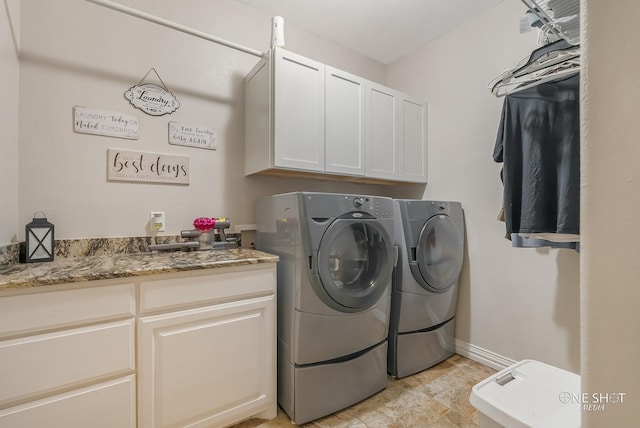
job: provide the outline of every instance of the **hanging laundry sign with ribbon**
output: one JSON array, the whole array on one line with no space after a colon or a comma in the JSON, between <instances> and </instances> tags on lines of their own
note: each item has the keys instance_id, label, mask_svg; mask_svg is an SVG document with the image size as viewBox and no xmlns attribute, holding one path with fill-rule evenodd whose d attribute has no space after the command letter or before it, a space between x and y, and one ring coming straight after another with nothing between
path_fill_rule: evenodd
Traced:
<instances>
[{"instance_id":1,"label":"hanging laundry sign with ribbon","mask_svg":"<svg viewBox=\"0 0 640 428\"><path fill-rule=\"evenodd\" d=\"M176 97L170 92L154 68L151 68L138 84L133 86L125 92L124 96L130 101L132 105L150 115L159 116L172 113L180 107L180 104ZM147 76L152 71L155 73L163 86L150 83L142 83Z\"/></svg>"}]
</instances>

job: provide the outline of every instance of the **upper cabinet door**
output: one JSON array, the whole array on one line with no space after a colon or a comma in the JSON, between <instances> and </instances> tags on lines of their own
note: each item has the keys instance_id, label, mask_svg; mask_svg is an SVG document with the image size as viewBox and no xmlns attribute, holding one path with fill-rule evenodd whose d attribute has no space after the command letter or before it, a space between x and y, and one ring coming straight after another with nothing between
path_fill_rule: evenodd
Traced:
<instances>
[{"instance_id":1,"label":"upper cabinet door","mask_svg":"<svg viewBox=\"0 0 640 428\"><path fill-rule=\"evenodd\" d=\"M274 95L273 99L274 107L274 166L311 171L324 171L324 131L325 113L324 94L325 72L323 64L281 49L275 49L274 56Z\"/></svg>"},{"instance_id":2,"label":"upper cabinet door","mask_svg":"<svg viewBox=\"0 0 640 428\"><path fill-rule=\"evenodd\" d=\"M367 86L367 114L366 137L366 177L385 179L399 179L399 168L398 115L398 99L397 92L384 86L370 82Z\"/></svg>"},{"instance_id":3,"label":"upper cabinet door","mask_svg":"<svg viewBox=\"0 0 640 428\"><path fill-rule=\"evenodd\" d=\"M325 171L330 172L361 176L365 175L365 80L359 77L329 66L325 66Z\"/></svg>"},{"instance_id":4,"label":"upper cabinet door","mask_svg":"<svg viewBox=\"0 0 640 428\"><path fill-rule=\"evenodd\" d=\"M400 180L407 181L425 183L427 182L427 108L426 103L415 98L402 94L399 104L401 112L399 116L400 120L399 128L400 134L399 138L400 142Z\"/></svg>"}]
</instances>

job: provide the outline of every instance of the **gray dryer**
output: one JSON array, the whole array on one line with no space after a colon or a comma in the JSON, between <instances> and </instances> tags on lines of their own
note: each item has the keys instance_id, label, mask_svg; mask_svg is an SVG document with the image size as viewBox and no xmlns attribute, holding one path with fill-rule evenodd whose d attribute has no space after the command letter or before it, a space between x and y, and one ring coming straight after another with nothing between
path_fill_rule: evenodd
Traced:
<instances>
[{"instance_id":1,"label":"gray dryer","mask_svg":"<svg viewBox=\"0 0 640 428\"><path fill-rule=\"evenodd\" d=\"M388 357L388 372L399 378L418 372L439 363L453 354L455 349L454 340L455 319L458 291L458 285L464 257L464 217L461 204L457 202L410 200L394 200L395 234L399 252L398 262L394 271Z\"/></svg>"}]
</instances>

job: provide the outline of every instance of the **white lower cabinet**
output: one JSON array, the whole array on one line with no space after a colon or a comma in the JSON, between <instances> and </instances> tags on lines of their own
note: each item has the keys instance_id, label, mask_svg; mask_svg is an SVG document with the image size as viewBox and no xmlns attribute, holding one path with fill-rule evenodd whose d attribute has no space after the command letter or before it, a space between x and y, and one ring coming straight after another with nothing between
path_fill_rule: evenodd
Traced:
<instances>
[{"instance_id":1,"label":"white lower cabinet","mask_svg":"<svg viewBox=\"0 0 640 428\"><path fill-rule=\"evenodd\" d=\"M224 427L254 416L269 419L276 416L276 330L275 311L276 263L261 264L140 277L121 284L114 280L44 287L45 292L0 292L0 428L34 427L61 428L95 428Z\"/></svg>"},{"instance_id":2,"label":"white lower cabinet","mask_svg":"<svg viewBox=\"0 0 640 428\"><path fill-rule=\"evenodd\" d=\"M138 321L139 329L139 427L193 427L224 426L259 412L273 401L273 347L274 295L142 318Z\"/></svg>"},{"instance_id":3,"label":"white lower cabinet","mask_svg":"<svg viewBox=\"0 0 640 428\"><path fill-rule=\"evenodd\" d=\"M102 287L77 289L66 286L46 286L47 292L15 295L0 294L0 369L0 428L34 427L84 428L89 427L136 427L136 406L134 284L108 284Z\"/></svg>"},{"instance_id":4,"label":"white lower cabinet","mask_svg":"<svg viewBox=\"0 0 640 428\"><path fill-rule=\"evenodd\" d=\"M132 373L135 369L134 346L135 335L133 318L126 320L65 330L58 332L37 335L0 342L0 377L4 385L11 385L11 388L0 388L0 404L38 396L52 390L71 387L90 382L95 379L113 377L126 373Z\"/></svg>"},{"instance_id":5,"label":"white lower cabinet","mask_svg":"<svg viewBox=\"0 0 640 428\"><path fill-rule=\"evenodd\" d=\"M24 404L0 410L0 427L9 428L45 427L50 428L122 428L136 428L136 379L134 375L128 376L55 395Z\"/></svg>"},{"instance_id":6,"label":"white lower cabinet","mask_svg":"<svg viewBox=\"0 0 640 428\"><path fill-rule=\"evenodd\" d=\"M138 350L138 428L185 427L224 427L255 416L270 420L277 415L276 392L276 323L275 316L276 264L259 264L235 268L213 269L204 273L165 275L142 281L139 291Z\"/></svg>"}]
</instances>

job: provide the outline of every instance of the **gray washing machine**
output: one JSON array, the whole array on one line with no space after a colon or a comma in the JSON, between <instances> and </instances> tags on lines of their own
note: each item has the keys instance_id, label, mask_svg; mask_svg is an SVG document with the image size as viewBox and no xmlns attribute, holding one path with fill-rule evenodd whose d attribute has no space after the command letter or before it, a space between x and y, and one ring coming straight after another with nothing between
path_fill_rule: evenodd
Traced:
<instances>
[{"instance_id":1,"label":"gray washing machine","mask_svg":"<svg viewBox=\"0 0 640 428\"><path fill-rule=\"evenodd\" d=\"M257 220L256 249L279 255L277 300L278 326L278 402L294 423L300 424L325 416L362 400L385 388L387 384L387 340L390 310L392 274L398 256L394 241L393 199L373 196L297 192L262 198L257 200Z\"/></svg>"},{"instance_id":2,"label":"gray washing machine","mask_svg":"<svg viewBox=\"0 0 640 428\"><path fill-rule=\"evenodd\" d=\"M396 218L395 236L399 251L398 262L394 272L389 340L388 372L399 378L424 370L444 360L455 352L454 335L458 285L464 257L464 218L462 206L457 202L410 200L394 200L394 214Z\"/></svg>"}]
</instances>

